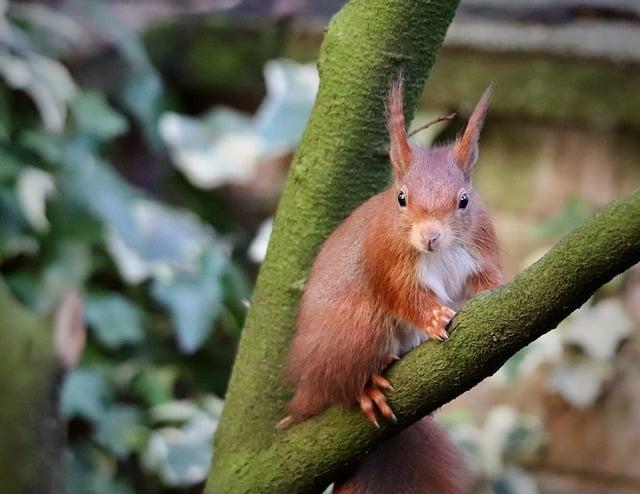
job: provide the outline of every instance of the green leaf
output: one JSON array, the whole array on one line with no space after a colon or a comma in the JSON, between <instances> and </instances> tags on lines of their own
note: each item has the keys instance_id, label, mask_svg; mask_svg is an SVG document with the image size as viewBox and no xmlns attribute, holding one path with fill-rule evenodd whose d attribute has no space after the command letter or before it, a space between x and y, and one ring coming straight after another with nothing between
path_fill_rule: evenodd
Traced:
<instances>
[{"instance_id":1,"label":"green leaf","mask_svg":"<svg viewBox=\"0 0 640 494\"><path fill-rule=\"evenodd\" d=\"M128 78L121 94L122 103L136 118L141 125L148 143L152 148L158 150L161 146L161 142L157 128L157 124L162 105L163 88L161 80L157 73L149 68L135 73Z\"/></svg>"},{"instance_id":2,"label":"green leaf","mask_svg":"<svg viewBox=\"0 0 640 494\"><path fill-rule=\"evenodd\" d=\"M594 304L587 303L570 315L559 327L563 342L567 346L578 348L592 359L609 361L613 360L622 342L632 336L636 325L627 312L621 300L616 298L608 298Z\"/></svg>"},{"instance_id":3,"label":"green leaf","mask_svg":"<svg viewBox=\"0 0 640 494\"><path fill-rule=\"evenodd\" d=\"M212 455L212 441L217 422L203 413L200 413L181 428L168 427L162 428L152 433L143 457L144 463L148 469L157 472L161 479L166 485L174 487L185 487L197 484L205 480L208 473Z\"/></svg>"},{"instance_id":4,"label":"green leaf","mask_svg":"<svg viewBox=\"0 0 640 494\"><path fill-rule=\"evenodd\" d=\"M552 369L548 384L549 388L558 392L566 402L579 409L586 409L593 405L601 394L606 382L611 379L614 373L613 363L607 361L597 360L582 356L576 356L572 358L566 358Z\"/></svg>"},{"instance_id":5,"label":"green leaf","mask_svg":"<svg viewBox=\"0 0 640 494\"><path fill-rule=\"evenodd\" d=\"M0 187L0 260L22 254L34 254L39 248L37 241L27 233L29 228L21 209L15 190Z\"/></svg>"},{"instance_id":6,"label":"green leaf","mask_svg":"<svg viewBox=\"0 0 640 494\"><path fill-rule=\"evenodd\" d=\"M96 91L84 91L76 94L71 103L71 108L73 117L80 133L87 134L101 141L107 141L116 137L126 132L128 128L128 124L125 118L119 113L111 107L102 94Z\"/></svg>"},{"instance_id":7,"label":"green leaf","mask_svg":"<svg viewBox=\"0 0 640 494\"><path fill-rule=\"evenodd\" d=\"M31 306L38 312L42 314L49 312L59 300L62 295L74 288L81 287L92 271L92 258L89 246L85 243L74 241L62 241L57 245L53 259L49 262L41 273L40 278L29 297Z\"/></svg>"},{"instance_id":8,"label":"green leaf","mask_svg":"<svg viewBox=\"0 0 640 494\"><path fill-rule=\"evenodd\" d=\"M152 286L152 296L170 311L176 330L178 343L181 350L187 353L191 353L197 350L203 343L213 328L213 324L222 306L221 276L227 260L222 256L213 252L209 252L203 257L201 270L196 273L181 273L168 279L157 279Z\"/></svg>"},{"instance_id":9,"label":"green leaf","mask_svg":"<svg viewBox=\"0 0 640 494\"><path fill-rule=\"evenodd\" d=\"M314 64L302 65L289 60L281 59L268 61L264 70L268 94L253 117L226 107L215 107L199 119L175 113L165 113L159 121L160 134L170 150L174 164L195 186L207 189L230 183L241 183L253 177L259 164L265 159L293 150L300 140L314 103L318 85L318 74Z\"/></svg>"},{"instance_id":10,"label":"green leaf","mask_svg":"<svg viewBox=\"0 0 640 494\"><path fill-rule=\"evenodd\" d=\"M112 391L102 375L93 370L79 368L71 371L65 377L62 387L60 399L60 413L63 418L67 420L75 416L79 416L94 422L100 421L104 414L112 395Z\"/></svg>"},{"instance_id":11,"label":"green leaf","mask_svg":"<svg viewBox=\"0 0 640 494\"><path fill-rule=\"evenodd\" d=\"M219 251L215 243L214 232L200 221L197 217L188 211L171 208L154 201L139 199L131 202L131 211L135 231L128 235L122 235L120 229L108 238L108 246L125 280L132 282L140 281L149 276L166 277L175 272L193 273L201 269L200 259L204 252L211 250Z\"/></svg>"},{"instance_id":12,"label":"green leaf","mask_svg":"<svg viewBox=\"0 0 640 494\"><path fill-rule=\"evenodd\" d=\"M0 183L7 182L12 183L18 175L22 168L24 163L15 153L13 149L4 146L0 146ZM0 129L0 140L1 138L1 131ZM0 117L1 119L1 112Z\"/></svg>"},{"instance_id":13,"label":"green leaf","mask_svg":"<svg viewBox=\"0 0 640 494\"><path fill-rule=\"evenodd\" d=\"M32 152L39 158L49 165L58 166L65 161L65 143L60 139L41 131L30 129L26 129L19 134L18 139L18 144L23 147Z\"/></svg>"},{"instance_id":14,"label":"green leaf","mask_svg":"<svg viewBox=\"0 0 640 494\"><path fill-rule=\"evenodd\" d=\"M82 441L73 445L65 451L65 481L67 494L134 494L134 490L124 482L116 478L117 466L113 458L106 455L96 448L88 446L87 442Z\"/></svg>"},{"instance_id":15,"label":"green leaf","mask_svg":"<svg viewBox=\"0 0 640 494\"><path fill-rule=\"evenodd\" d=\"M64 154L66 165L62 176L59 182L61 193L110 227L114 229L132 245L136 246L143 242L143 238L132 212L131 204L134 198L139 195L108 163L81 149L74 149Z\"/></svg>"},{"instance_id":16,"label":"green leaf","mask_svg":"<svg viewBox=\"0 0 640 494\"><path fill-rule=\"evenodd\" d=\"M270 153L292 150L299 142L314 105L319 82L319 78L315 63L309 64L300 64L294 61L285 59L276 59L266 62L264 69L264 73L267 90L267 95L254 117L256 129L264 141L269 143L268 147Z\"/></svg>"},{"instance_id":17,"label":"green leaf","mask_svg":"<svg viewBox=\"0 0 640 494\"><path fill-rule=\"evenodd\" d=\"M113 293L109 294L93 295L88 297L85 310L86 316L91 328L98 339L106 348L116 349L124 345L138 343L144 339L144 333L142 326L142 312L137 306L120 295Z\"/></svg>"},{"instance_id":18,"label":"green leaf","mask_svg":"<svg viewBox=\"0 0 640 494\"><path fill-rule=\"evenodd\" d=\"M39 112L41 119L46 130L51 133L59 133L64 129L67 112L67 106L76 91L76 86L67 68L58 61L45 57L34 52L24 53L13 53L5 47L0 52L0 74L10 88L23 90L30 96Z\"/></svg>"},{"instance_id":19,"label":"green leaf","mask_svg":"<svg viewBox=\"0 0 640 494\"><path fill-rule=\"evenodd\" d=\"M154 407L149 411L151 419L155 423L180 423L187 422L199 416L202 412L195 402L187 400L173 400Z\"/></svg>"},{"instance_id":20,"label":"green leaf","mask_svg":"<svg viewBox=\"0 0 640 494\"><path fill-rule=\"evenodd\" d=\"M251 117L232 109L219 106L200 118L171 113L164 114L159 123L160 134L169 148L175 165L193 185L205 189L217 187L229 183L241 183L250 179L254 174L266 144L253 127Z\"/></svg>"},{"instance_id":21,"label":"green leaf","mask_svg":"<svg viewBox=\"0 0 640 494\"><path fill-rule=\"evenodd\" d=\"M100 418L97 425L97 429L95 437L96 441L111 452L118 458L123 458L133 451L136 451L144 445L147 434L146 428L141 424L142 414L136 407L125 405L114 405L105 412Z\"/></svg>"},{"instance_id":22,"label":"green leaf","mask_svg":"<svg viewBox=\"0 0 640 494\"><path fill-rule=\"evenodd\" d=\"M46 203L48 198L55 194L56 190L54 179L52 175L36 167L27 166L22 169L18 177L16 184L16 192L24 215L33 229L41 233L49 231L49 222L46 215Z\"/></svg>"},{"instance_id":23,"label":"green leaf","mask_svg":"<svg viewBox=\"0 0 640 494\"><path fill-rule=\"evenodd\" d=\"M133 388L137 395L141 397L148 405L155 406L167 402L173 398L173 390L178 373L176 368L168 366L162 367L155 367L145 367L136 378L133 383Z\"/></svg>"}]
</instances>

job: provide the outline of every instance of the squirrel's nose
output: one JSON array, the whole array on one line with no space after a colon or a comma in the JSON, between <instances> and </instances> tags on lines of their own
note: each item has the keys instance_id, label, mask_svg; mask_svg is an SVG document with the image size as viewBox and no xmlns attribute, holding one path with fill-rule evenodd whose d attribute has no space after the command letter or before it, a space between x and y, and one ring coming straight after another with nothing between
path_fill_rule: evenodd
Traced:
<instances>
[{"instance_id":1,"label":"squirrel's nose","mask_svg":"<svg viewBox=\"0 0 640 494\"><path fill-rule=\"evenodd\" d=\"M434 250L435 245L441 236L440 232L429 230L431 231L426 231L422 233L423 240L427 245L428 250L430 251Z\"/></svg>"}]
</instances>

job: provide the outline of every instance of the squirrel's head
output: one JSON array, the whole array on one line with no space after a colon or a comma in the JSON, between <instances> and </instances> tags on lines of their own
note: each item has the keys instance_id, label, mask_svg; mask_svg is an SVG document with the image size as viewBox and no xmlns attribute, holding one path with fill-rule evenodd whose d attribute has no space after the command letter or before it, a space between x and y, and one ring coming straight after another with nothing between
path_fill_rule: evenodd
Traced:
<instances>
[{"instance_id":1,"label":"squirrel's head","mask_svg":"<svg viewBox=\"0 0 640 494\"><path fill-rule=\"evenodd\" d=\"M403 91L402 78L392 83L387 104L387 125L390 137L389 155L393 168L395 179L390 196L395 203L388 206L396 208L401 228L408 242L422 252L433 252L465 243L473 224L478 198L472 188L471 177L478 155L478 140L487 111L492 91L491 86L483 93L472 114L463 133L451 144L445 146L431 147L418 145L411 142L405 128L403 108Z\"/></svg>"}]
</instances>

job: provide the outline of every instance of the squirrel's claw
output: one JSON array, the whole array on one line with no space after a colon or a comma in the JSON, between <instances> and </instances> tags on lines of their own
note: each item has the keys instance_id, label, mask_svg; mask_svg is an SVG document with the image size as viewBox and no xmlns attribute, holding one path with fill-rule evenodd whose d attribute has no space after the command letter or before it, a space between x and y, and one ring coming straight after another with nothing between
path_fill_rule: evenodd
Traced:
<instances>
[{"instance_id":1,"label":"squirrel's claw","mask_svg":"<svg viewBox=\"0 0 640 494\"><path fill-rule=\"evenodd\" d=\"M391 384L387 379L382 376L378 374L374 374L371 379L372 381L378 388L391 391L395 391L395 390Z\"/></svg>"},{"instance_id":2,"label":"squirrel's claw","mask_svg":"<svg viewBox=\"0 0 640 494\"><path fill-rule=\"evenodd\" d=\"M276 428L276 429L280 430L284 430L288 428L294 421L293 417L289 415L284 418L277 423Z\"/></svg>"},{"instance_id":3,"label":"squirrel's claw","mask_svg":"<svg viewBox=\"0 0 640 494\"><path fill-rule=\"evenodd\" d=\"M449 323L455 315L455 311L448 307L444 306L441 306L432 310L431 317L431 322L425 329L426 334L431 338L441 341L446 341L449 337L446 328Z\"/></svg>"},{"instance_id":4,"label":"squirrel's claw","mask_svg":"<svg viewBox=\"0 0 640 494\"><path fill-rule=\"evenodd\" d=\"M378 388L372 387L365 391L370 399L372 399L384 417L397 423L397 419L390 406L389 405L385 396Z\"/></svg>"},{"instance_id":5,"label":"squirrel's claw","mask_svg":"<svg viewBox=\"0 0 640 494\"><path fill-rule=\"evenodd\" d=\"M385 378L379 374L373 374L369 384L365 387L358 399L361 408L367 416L369 420L376 428L380 428L376 415L376 408L386 418L397 423L397 419L386 398L381 389L395 391L390 382Z\"/></svg>"},{"instance_id":6,"label":"squirrel's claw","mask_svg":"<svg viewBox=\"0 0 640 494\"><path fill-rule=\"evenodd\" d=\"M371 398L368 397L365 391L359 396L359 401L360 407L365 414L369 420L376 428L381 428L377 420L376 414L374 408L374 404Z\"/></svg>"}]
</instances>

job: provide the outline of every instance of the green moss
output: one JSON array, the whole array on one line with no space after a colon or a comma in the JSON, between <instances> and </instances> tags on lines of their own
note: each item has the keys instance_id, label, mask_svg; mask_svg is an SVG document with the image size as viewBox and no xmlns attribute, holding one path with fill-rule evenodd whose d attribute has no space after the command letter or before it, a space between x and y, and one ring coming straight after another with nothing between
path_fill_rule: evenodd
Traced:
<instances>
[{"instance_id":1,"label":"green moss","mask_svg":"<svg viewBox=\"0 0 640 494\"><path fill-rule=\"evenodd\" d=\"M2 402L0 406L0 483L7 494L26 492L40 474L41 462L51 462L51 458L42 458L40 454L44 447L43 440L38 434L43 430L38 423L44 415L47 402L47 390L52 378L53 362L52 354L53 350L50 331L43 322L23 309L0 280L0 312L2 316L0 324L0 347L2 351L0 362L0 390L2 390Z\"/></svg>"}]
</instances>

